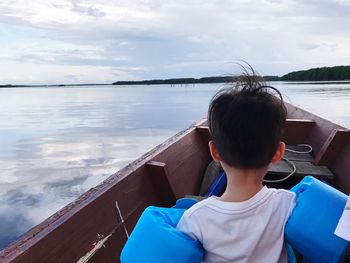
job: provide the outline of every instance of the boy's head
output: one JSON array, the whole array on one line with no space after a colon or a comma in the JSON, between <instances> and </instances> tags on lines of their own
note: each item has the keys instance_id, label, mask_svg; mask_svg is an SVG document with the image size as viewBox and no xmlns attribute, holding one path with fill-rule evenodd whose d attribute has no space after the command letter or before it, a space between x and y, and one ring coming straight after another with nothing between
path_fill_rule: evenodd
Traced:
<instances>
[{"instance_id":1,"label":"boy's head","mask_svg":"<svg viewBox=\"0 0 350 263\"><path fill-rule=\"evenodd\" d=\"M234 88L224 89L218 92L213 98L209 106L208 115L209 127L215 147L222 161L228 165L240 169L256 169L265 167L271 162L280 144L282 133L286 118L286 111L281 94L278 90L270 86L266 86L263 82L261 77L255 75L253 70L253 75L245 75L238 77Z\"/></svg>"}]
</instances>

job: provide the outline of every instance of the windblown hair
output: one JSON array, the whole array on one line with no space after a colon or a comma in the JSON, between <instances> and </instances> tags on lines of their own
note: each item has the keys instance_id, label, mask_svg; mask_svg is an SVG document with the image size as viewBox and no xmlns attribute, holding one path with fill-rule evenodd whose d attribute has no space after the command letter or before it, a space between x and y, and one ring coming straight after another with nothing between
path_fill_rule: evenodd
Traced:
<instances>
[{"instance_id":1,"label":"windblown hair","mask_svg":"<svg viewBox=\"0 0 350 263\"><path fill-rule=\"evenodd\" d=\"M223 89L216 94L211 101L208 112L209 127L212 137L214 143L222 160L230 166L241 169L253 169L265 167L270 163L277 149L281 139L287 113L281 93L275 88L264 83L263 78L255 74L253 69L249 66L250 72L244 69L244 74L235 78L236 82L234 87Z\"/></svg>"}]
</instances>

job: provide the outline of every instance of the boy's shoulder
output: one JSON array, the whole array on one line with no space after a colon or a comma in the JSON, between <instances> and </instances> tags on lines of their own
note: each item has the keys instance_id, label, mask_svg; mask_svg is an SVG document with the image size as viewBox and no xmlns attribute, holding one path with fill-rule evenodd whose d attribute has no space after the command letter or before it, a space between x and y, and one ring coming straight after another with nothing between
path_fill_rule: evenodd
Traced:
<instances>
[{"instance_id":1,"label":"boy's shoulder","mask_svg":"<svg viewBox=\"0 0 350 263\"><path fill-rule=\"evenodd\" d=\"M200 215L206 214L206 210L208 202L208 198L209 199L213 197L209 197L196 203L186 210L177 225L176 228L192 237L193 239L198 240L199 240L201 243L203 239L202 230L203 217Z\"/></svg>"},{"instance_id":2,"label":"boy's shoulder","mask_svg":"<svg viewBox=\"0 0 350 263\"><path fill-rule=\"evenodd\" d=\"M289 190L284 189L268 188L268 190L277 194L284 195L292 197L295 196L295 193Z\"/></svg>"},{"instance_id":3,"label":"boy's shoulder","mask_svg":"<svg viewBox=\"0 0 350 263\"><path fill-rule=\"evenodd\" d=\"M296 204L296 199L297 197L295 193L288 190L283 189L279 189L271 188L269 190L273 195L274 203L284 212L287 217L288 218L292 212Z\"/></svg>"},{"instance_id":4,"label":"boy's shoulder","mask_svg":"<svg viewBox=\"0 0 350 263\"><path fill-rule=\"evenodd\" d=\"M288 200L293 201L296 199L296 195L295 193L290 191L290 190L283 189L269 188L268 188L270 192L274 194L275 195Z\"/></svg>"},{"instance_id":5,"label":"boy's shoulder","mask_svg":"<svg viewBox=\"0 0 350 263\"><path fill-rule=\"evenodd\" d=\"M204 209L208 207L208 204L212 198L215 198L212 196L210 197L209 197L200 201L199 201L186 210L184 213L188 217L192 216L194 213L200 210Z\"/></svg>"},{"instance_id":6,"label":"boy's shoulder","mask_svg":"<svg viewBox=\"0 0 350 263\"><path fill-rule=\"evenodd\" d=\"M296 194L293 192L292 192L289 190L284 189L268 188L269 194L270 192L271 199L276 201L276 202L284 204L288 206L294 206L296 198Z\"/></svg>"}]
</instances>

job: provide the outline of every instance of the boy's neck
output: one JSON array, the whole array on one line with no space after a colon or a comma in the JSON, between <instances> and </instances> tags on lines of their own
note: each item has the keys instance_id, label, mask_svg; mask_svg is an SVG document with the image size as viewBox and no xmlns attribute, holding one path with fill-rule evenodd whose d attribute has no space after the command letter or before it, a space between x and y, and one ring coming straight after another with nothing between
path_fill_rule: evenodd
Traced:
<instances>
[{"instance_id":1,"label":"boy's neck","mask_svg":"<svg viewBox=\"0 0 350 263\"><path fill-rule=\"evenodd\" d=\"M237 169L230 167L225 167L228 165L222 165L226 173L227 177L227 186L225 191L219 200L229 202L240 202L245 201L251 198L263 188L262 181L267 171L267 166L266 168L245 170Z\"/></svg>"}]
</instances>

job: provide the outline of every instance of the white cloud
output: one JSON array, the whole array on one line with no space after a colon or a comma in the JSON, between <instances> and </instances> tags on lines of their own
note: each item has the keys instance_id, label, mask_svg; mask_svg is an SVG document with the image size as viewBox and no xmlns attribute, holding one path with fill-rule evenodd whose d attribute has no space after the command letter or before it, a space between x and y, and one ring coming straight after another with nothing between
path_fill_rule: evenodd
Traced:
<instances>
[{"instance_id":1,"label":"white cloud","mask_svg":"<svg viewBox=\"0 0 350 263\"><path fill-rule=\"evenodd\" d=\"M3 28L16 25L17 29L6 34L7 44L4 40L0 42L6 49L0 61L24 61L23 65L17 64L17 71L44 83L48 82L47 71L45 74L28 69L29 63L49 65L47 68L60 67L55 77L60 82L66 81L64 76L86 82L94 71L98 80L108 82L113 78L112 69L122 78L131 79L214 75L223 63L232 62L238 59L243 59L267 74L283 74L295 69L327 65L347 64L350 58L349 45L350 6L348 1L315 0L309 1L294 0L280 1L275 0L245 1L201 1L197 0L185 1L133 0L109 1L105 0L91 1L50 1L38 0L29 2L22 0L0 3L0 19ZM2 82L14 81L14 78L5 77L13 74L11 66L3 68ZM79 67L80 77L68 71L73 67ZM196 65L196 68L186 67L180 65ZM228 67L222 73L229 71ZM29 81L29 77L22 80Z\"/></svg>"},{"instance_id":2,"label":"white cloud","mask_svg":"<svg viewBox=\"0 0 350 263\"><path fill-rule=\"evenodd\" d=\"M129 80L134 79L138 72L143 72L146 70L140 67L119 67L97 66L75 65L66 65L52 64L25 62L15 62L7 62L6 65L0 65L1 77L3 83L32 84L59 84L64 83L68 84L83 83L111 83L117 80Z\"/></svg>"}]
</instances>

